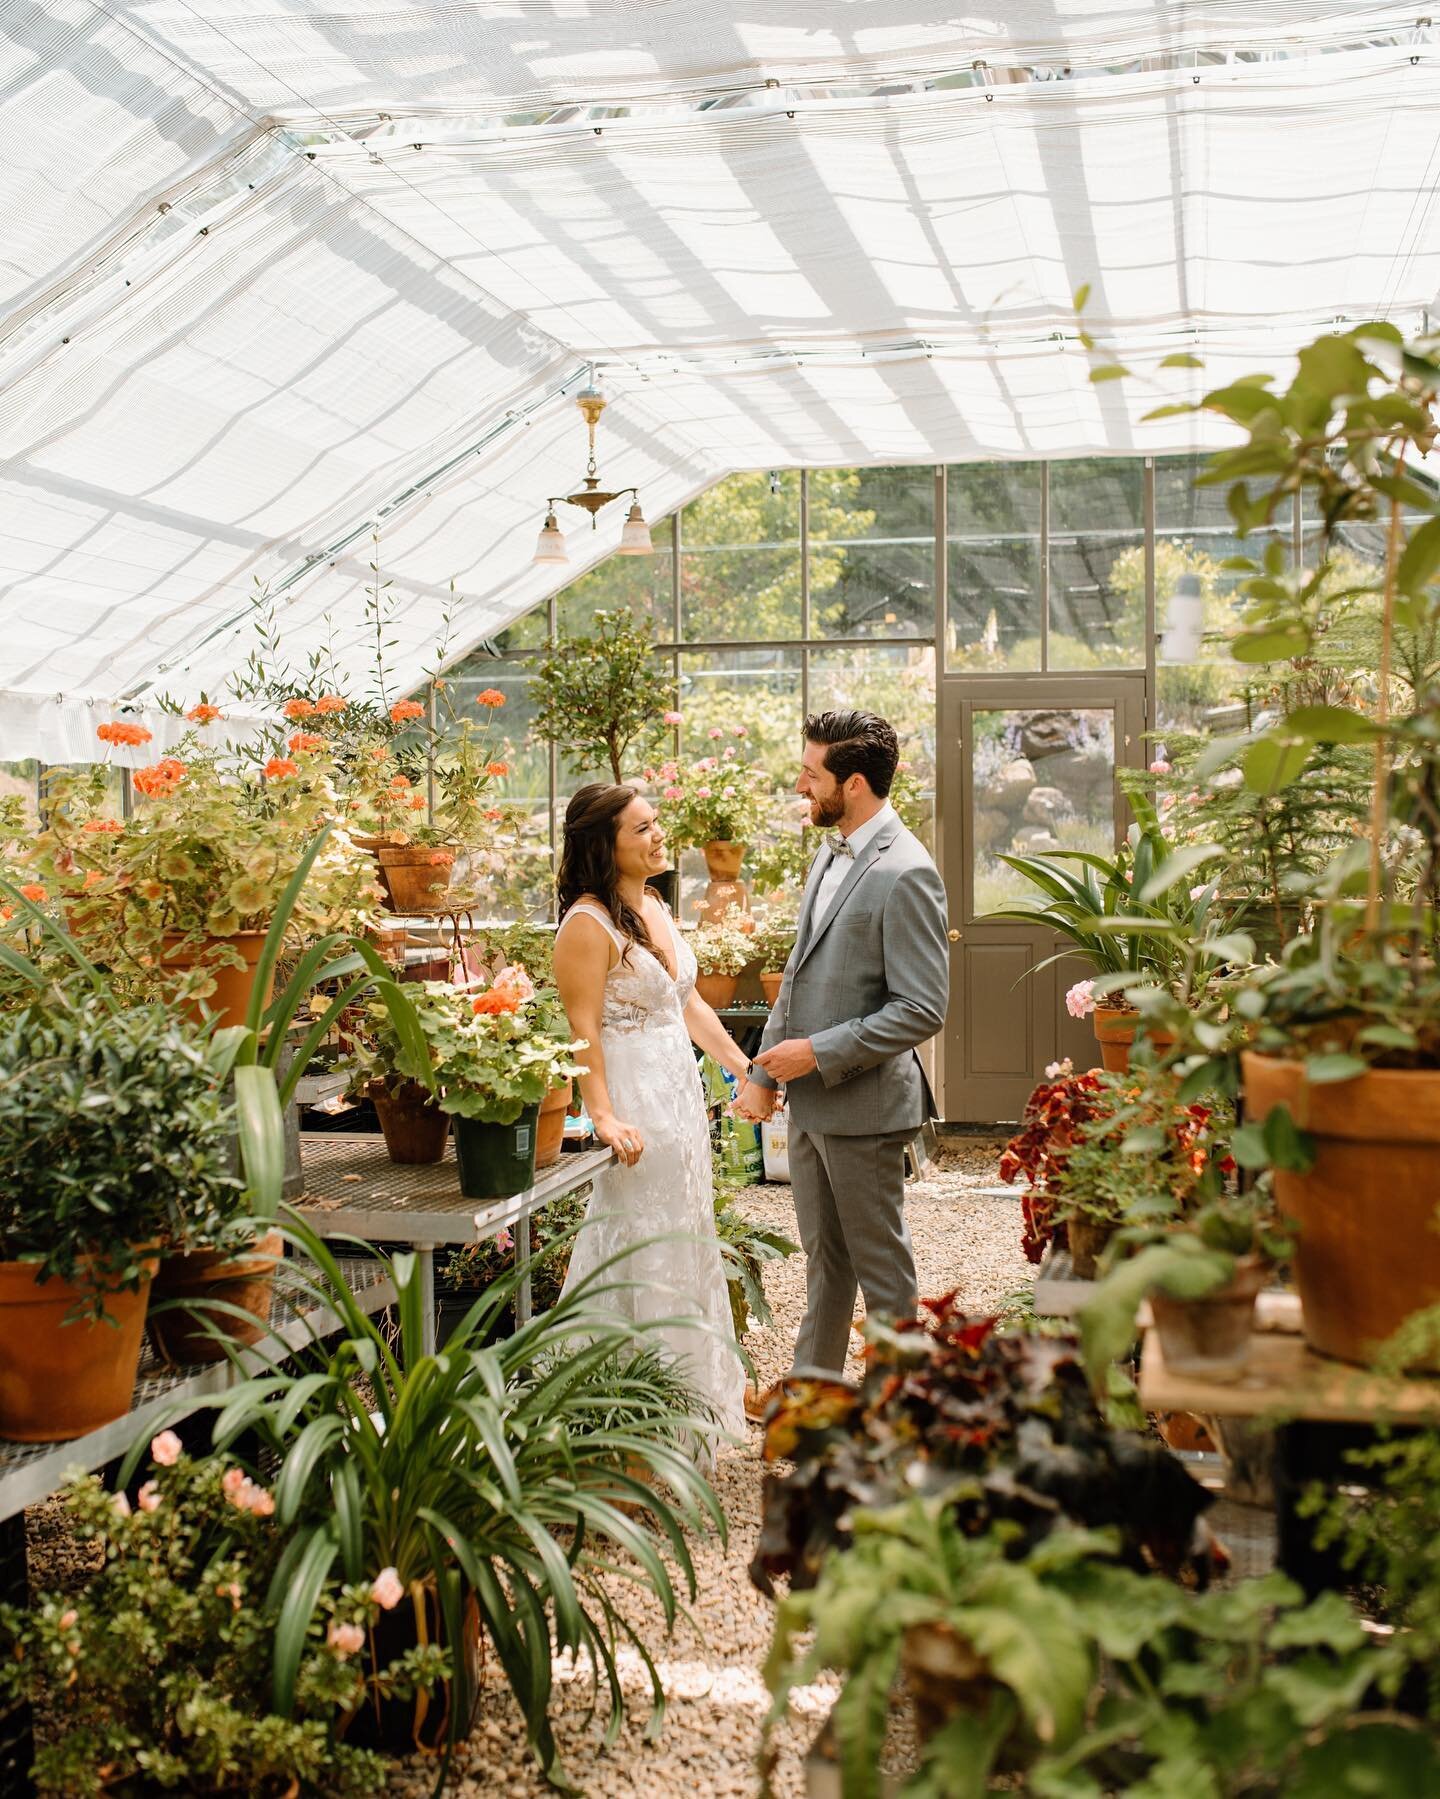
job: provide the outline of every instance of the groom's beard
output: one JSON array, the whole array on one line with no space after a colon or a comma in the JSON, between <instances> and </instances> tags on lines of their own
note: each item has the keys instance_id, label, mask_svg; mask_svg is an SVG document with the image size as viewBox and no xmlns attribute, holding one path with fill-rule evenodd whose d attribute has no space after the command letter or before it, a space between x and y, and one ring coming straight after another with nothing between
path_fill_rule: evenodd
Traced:
<instances>
[{"instance_id":1,"label":"groom's beard","mask_svg":"<svg viewBox=\"0 0 1440 1799\"><path fill-rule=\"evenodd\" d=\"M837 792L827 800L822 800L817 797L811 798L811 814L812 824L818 828L829 829L839 824L845 815L845 803L843 795Z\"/></svg>"}]
</instances>

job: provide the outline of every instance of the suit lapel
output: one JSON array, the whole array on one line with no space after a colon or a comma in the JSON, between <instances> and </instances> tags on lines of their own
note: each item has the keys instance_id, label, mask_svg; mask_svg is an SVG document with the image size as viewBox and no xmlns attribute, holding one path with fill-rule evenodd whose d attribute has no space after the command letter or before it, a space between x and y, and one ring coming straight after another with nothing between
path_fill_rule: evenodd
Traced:
<instances>
[{"instance_id":1,"label":"suit lapel","mask_svg":"<svg viewBox=\"0 0 1440 1799\"><path fill-rule=\"evenodd\" d=\"M811 923L815 898L819 887L818 879L806 902L807 934L797 957L796 968L803 964L841 910L867 871L892 844L902 828L901 821L896 817L888 821L854 861L823 918L816 924Z\"/></svg>"}]
</instances>

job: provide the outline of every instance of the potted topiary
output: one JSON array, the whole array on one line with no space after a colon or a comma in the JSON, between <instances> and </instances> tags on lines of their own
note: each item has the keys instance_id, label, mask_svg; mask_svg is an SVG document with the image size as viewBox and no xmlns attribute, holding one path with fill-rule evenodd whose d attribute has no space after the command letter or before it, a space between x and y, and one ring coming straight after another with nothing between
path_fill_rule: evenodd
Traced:
<instances>
[{"instance_id":1,"label":"potted topiary","mask_svg":"<svg viewBox=\"0 0 1440 1799\"><path fill-rule=\"evenodd\" d=\"M719 1010L732 1004L740 974L750 960L753 953L751 937L724 922L703 925L694 932L690 940L697 964L696 992L714 1009Z\"/></svg>"},{"instance_id":2,"label":"potted topiary","mask_svg":"<svg viewBox=\"0 0 1440 1799\"><path fill-rule=\"evenodd\" d=\"M237 1210L238 1182L226 1172L235 1114L221 1092L231 1043L198 1040L183 1018L159 1003L129 1007L99 1002L86 981L48 985L0 1027L0 1368L0 1435L23 1441L54 1441L83 1435L129 1410L151 1282L159 1256L195 1237L217 1238Z\"/></svg>"},{"instance_id":3,"label":"potted topiary","mask_svg":"<svg viewBox=\"0 0 1440 1799\"><path fill-rule=\"evenodd\" d=\"M673 709L673 684L656 652L651 624L625 609L595 612L592 632L548 642L529 690L535 708L534 730L541 739L556 746L577 768L607 771L614 782L622 783L627 759L634 768L655 760L667 733L681 721Z\"/></svg>"},{"instance_id":4,"label":"potted topiary","mask_svg":"<svg viewBox=\"0 0 1440 1799\"><path fill-rule=\"evenodd\" d=\"M767 1004L773 1005L778 997L785 967L795 946L799 903L798 894L777 898L767 906L762 920L750 938L751 953L757 960L760 983Z\"/></svg>"}]
</instances>

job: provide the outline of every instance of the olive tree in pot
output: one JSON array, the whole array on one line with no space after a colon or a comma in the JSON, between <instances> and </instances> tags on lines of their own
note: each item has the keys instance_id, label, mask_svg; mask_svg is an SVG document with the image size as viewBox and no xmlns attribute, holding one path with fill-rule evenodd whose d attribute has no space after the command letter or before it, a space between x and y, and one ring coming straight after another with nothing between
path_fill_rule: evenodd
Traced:
<instances>
[{"instance_id":1,"label":"olive tree in pot","mask_svg":"<svg viewBox=\"0 0 1440 1799\"><path fill-rule=\"evenodd\" d=\"M221 1036L205 1040L170 1008L157 1004L122 1007L77 969L73 979L39 983L28 1005L6 1018L0 1035L0 1435L23 1441L56 1441L83 1435L129 1410L150 1289L159 1257L196 1236L214 1237L239 1207L240 1185L227 1172L226 1150L234 1127L234 1110L222 1093L226 1057L234 1050Z\"/></svg>"},{"instance_id":2,"label":"olive tree in pot","mask_svg":"<svg viewBox=\"0 0 1440 1799\"><path fill-rule=\"evenodd\" d=\"M1372 757L1369 829L1308 886L1320 920L1315 931L1290 943L1280 964L1257 968L1227 993L1228 1035L1206 1020L1196 1032L1196 1083L1241 1079L1250 1123L1235 1144L1240 1159L1274 1166L1278 1203L1300 1226L1293 1264L1309 1343L1323 1353L1361 1362L1412 1313L1440 1301L1440 1239L1432 1225L1440 1186L1440 976L1436 972L1440 852L1440 496L1406 469L1434 446L1440 380L1440 339L1405 340L1393 325L1379 321L1319 339L1300 352L1297 375L1282 393L1261 377L1210 393L1201 405L1241 428L1241 445L1215 455L1203 483L1230 483L1229 506L1241 530L1263 526L1300 491L1322 521L1319 565L1289 570L1278 539L1245 568L1248 607L1231 648L1239 660L1262 665L1324 659L1336 628L1368 628L1379 641L1374 693L1287 709L1266 729L1212 746L1210 765L1237 764L1246 787L1258 792L1281 790L1300 777L1315 747L1363 745ZM1369 520L1384 527L1384 554L1372 577L1335 592L1329 566L1344 531Z\"/></svg>"}]
</instances>

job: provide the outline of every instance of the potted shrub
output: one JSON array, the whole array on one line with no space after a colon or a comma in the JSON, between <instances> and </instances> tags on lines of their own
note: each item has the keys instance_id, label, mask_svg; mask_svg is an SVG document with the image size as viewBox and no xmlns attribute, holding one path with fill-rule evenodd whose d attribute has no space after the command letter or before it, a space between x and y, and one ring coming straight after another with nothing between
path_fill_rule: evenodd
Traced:
<instances>
[{"instance_id":1,"label":"potted shrub","mask_svg":"<svg viewBox=\"0 0 1440 1799\"><path fill-rule=\"evenodd\" d=\"M784 971L796 942L799 896L788 896L768 904L762 921L750 938L751 953L757 960L760 983L767 1004L773 1005L778 997Z\"/></svg>"},{"instance_id":2,"label":"potted shrub","mask_svg":"<svg viewBox=\"0 0 1440 1799\"><path fill-rule=\"evenodd\" d=\"M418 1013L432 1075L443 1090L442 1107L453 1119L461 1191L466 1197L483 1199L509 1196L533 1185L537 1126L541 1104L555 1087L584 1071L573 1057L586 1047L583 1041L572 1041L556 999L538 994L522 969L508 967L489 988L479 994L438 983L426 983L429 1000ZM409 1055L396 1062L399 1072L423 1079L424 1072Z\"/></svg>"},{"instance_id":3,"label":"potted shrub","mask_svg":"<svg viewBox=\"0 0 1440 1799\"><path fill-rule=\"evenodd\" d=\"M1369 829L1307 886L1320 917L1315 931L1288 944L1282 962L1240 978L1227 998L1241 1025L1217 1053L1215 1036L1197 1033L1196 1047L1233 1073L1238 1051L1249 1125L1236 1150L1275 1167L1277 1203L1300 1227L1293 1261L1308 1341L1321 1352L1361 1362L1411 1314L1440 1300L1440 1239L1432 1225L1440 1172L1440 983L1435 969L1440 888L1440 591L1436 585L1440 500L1404 467L1433 447L1440 358L1433 337L1407 342L1393 325L1373 322L1302 349L1296 378L1284 393L1245 383L1210 394L1201 404L1240 427L1242 443L1213 457L1205 482L1231 482L1230 505L1242 529L1264 524L1300 490L1322 521L1318 566L1287 571L1278 541L1245 569L1248 606L1232 648L1241 661L1279 666L1322 660L1336 629L1368 629L1380 643L1374 691L1282 710L1266 727L1217 748L1252 793L1277 791L1298 781L1317 747L1360 745L1371 754ZM1384 522L1384 565L1337 594L1329 569L1345 530L1358 518Z\"/></svg>"},{"instance_id":4,"label":"potted shrub","mask_svg":"<svg viewBox=\"0 0 1440 1799\"><path fill-rule=\"evenodd\" d=\"M554 1655L590 1656L611 1689L613 1727L624 1717L616 1645L644 1628L624 1613L623 1592L600 1578L621 1550L634 1555L634 1579L672 1621L679 1604L665 1550L724 1518L694 1459L694 1439L710 1434L679 1373L658 1351L660 1326L623 1320L593 1300L604 1281L600 1271L510 1337L496 1329L524 1271L514 1270L479 1297L440 1355L423 1354L420 1275L412 1254L385 1262L398 1292L399 1344L356 1305L325 1243L299 1223L290 1229L298 1250L318 1267L313 1292L341 1321L340 1337L304 1369L278 1369L214 1398L216 1451L225 1456L244 1437L279 1464L270 1486L289 1548L276 1597L285 1624L271 1636L272 1707L287 1717L301 1700L301 1655L324 1626L328 1575L367 1591L383 1611L365 1642L364 1697L344 1728L343 1740L402 1751L454 1747L472 1728L482 1634L524 1714L530 1741L543 1768L555 1766L556 1746L548 1717ZM436 1649L444 1658L441 1678L428 1694L397 1678L421 1655L437 1669ZM688 1554L679 1554L692 1600L695 1588ZM363 1394L354 1377L369 1371Z\"/></svg>"},{"instance_id":5,"label":"potted shrub","mask_svg":"<svg viewBox=\"0 0 1440 1799\"><path fill-rule=\"evenodd\" d=\"M751 937L724 922L703 925L694 932L690 940L697 964L696 992L717 1011L733 1003L740 973L746 967L753 953Z\"/></svg>"},{"instance_id":6,"label":"potted shrub","mask_svg":"<svg viewBox=\"0 0 1440 1799\"><path fill-rule=\"evenodd\" d=\"M1165 1228L1134 1226L1124 1231L1115 1249L1132 1252L1108 1273L1080 1311L1079 1322L1092 1381L1103 1387L1110 1364L1128 1354L1135 1337L1135 1321L1141 1301L1148 1297L1167 1366L1175 1373L1218 1382L1237 1381L1244 1372L1248 1356L1256 1296L1270 1280L1288 1245L1268 1206L1249 1195L1212 1201L1187 1221Z\"/></svg>"},{"instance_id":7,"label":"potted shrub","mask_svg":"<svg viewBox=\"0 0 1440 1799\"><path fill-rule=\"evenodd\" d=\"M54 777L46 826L31 848L30 865L62 906L76 940L107 965L170 976L197 1018L203 1001L222 1027L244 1023L269 925L300 864L337 811L330 761L321 738L308 747L297 732L300 746L261 765L230 761L188 737L174 754L134 773L132 782L143 803L122 823L102 813L104 768ZM372 865L338 832L329 832L291 906L291 923L298 937L359 926L376 896Z\"/></svg>"},{"instance_id":8,"label":"potted shrub","mask_svg":"<svg viewBox=\"0 0 1440 1799\"><path fill-rule=\"evenodd\" d=\"M374 1105L391 1162L403 1165L437 1164L443 1157L451 1119L441 1108L438 1094L413 1067L415 1048L413 1035L398 1028L388 1003L377 997L365 1002L355 1023L346 1069L352 1078L352 1090L369 1098ZM446 982L409 982L407 996L419 1022L428 1012L450 1014L459 991Z\"/></svg>"},{"instance_id":9,"label":"potted shrub","mask_svg":"<svg viewBox=\"0 0 1440 1799\"><path fill-rule=\"evenodd\" d=\"M0 1420L0 1437L47 1442L81 1436L129 1410L151 1282L160 1255L193 1237L218 1235L235 1210L238 1184L227 1172L227 1149L234 1128L232 1108L222 1096L224 1046L202 1043L166 1006L99 1004L85 983L51 984L0 1026Z\"/></svg>"},{"instance_id":10,"label":"potted shrub","mask_svg":"<svg viewBox=\"0 0 1440 1799\"><path fill-rule=\"evenodd\" d=\"M747 846L757 838L768 808L773 782L762 766L744 761L739 741L719 742L726 734L714 726L708 735L716 741L714 751L689 764L673 768L673 777L663 786L659 803L664 828L674 849L690 847L702 849L710 878L700 916L703 922L718 923L728 910L749 911L749 896L739 877ZM732 738L743 741L747 729L735 726Z\"/></svg>"},{"instance_id":11,"label":"potted shrub","mask_svg":"<svg viewBox=\"0 0 1440 1799\"><path fill-rule=\"evenodd\" d=\"M272 1587L292 1537L269 1491L219 1459L191 1460L168 1430L150 1442L152 1470L133 1509L122 1492L107 1494L95 1476L79 1476L64 1495L73 1534L100 1552L82 1586L34 1594L29 1607L0 1603L0 1705L19 1697L50 1711L57 1726L29 1769L39 1791L49 1795L180 1791L238 1798L362 1799L384 1787L388 1770L379 1757L337 1741L337 1730L365 1692L366 1646L382 1613L370 1587L343 1584L338 1571L322 1574L313 1596L314 1632L297 1646L296 1702L287 1716L272 1709L272 1655L284 1625ZM396 1685L433 1686L443 1664L432 1652L396 1669Z\"/></svg>"}]
</instances>

